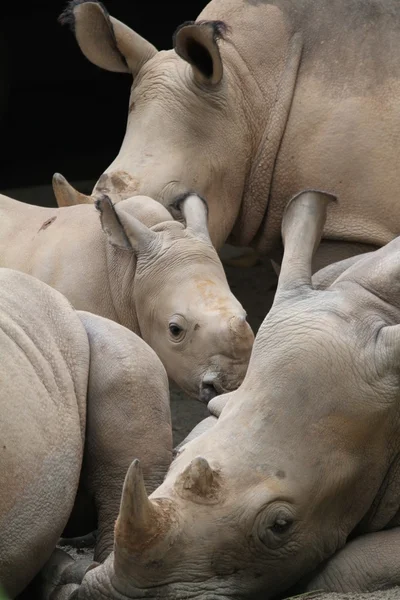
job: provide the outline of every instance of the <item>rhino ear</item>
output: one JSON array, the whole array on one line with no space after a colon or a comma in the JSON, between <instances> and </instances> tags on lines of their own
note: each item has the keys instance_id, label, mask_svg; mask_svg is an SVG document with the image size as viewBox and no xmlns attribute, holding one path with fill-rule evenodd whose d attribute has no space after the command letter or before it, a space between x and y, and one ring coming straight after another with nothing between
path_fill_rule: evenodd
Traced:
<instances>
[{"instance_id":1,"label":"rhino ear","mask_svg":"<svg viewBox=\"0 0 400 600\"><path fill-rule=\"evenodd\" d=\"M172 206L174 209L180 211L186 223L186 227L192 230L198 237L202 238L211 243L208 228L208 206L206 200L197 194L188 192L176 198Z\"/></svg>"},{"instance_id":2,"label":"rhino ear","mask_svg":"<svg viewBox=\"0 0 400 600\"><path fill-rule=\"evenodd\" d=\"M181 25L176 31L173 38L173 42L175 51L182 59L189 63L192 67L195 80L201 84L216 85L221 81L223 74L223 65L218 44L218 40L223 37L227 29L226 23L220 21L201 21L196 23L192 22Z\"/></svg>"},{"instance_id":3,"label":"rhino ear","mask_svg":"<svg viewBox=\"0 0 400 600\"><path fill-rule=\"evenodd\" d=\"M114 205L108 196L104 196L95 202L95 207L100 213L101 224L103 231L107 234L110 244L116 247L127 250L135 251L136 253L143 252L148 252L154 245L157 239L157 234L142 223L137 219L126 212L118 206Z\"/></svg>"},{"instance_id":4,"label":"rhino ear","mask_svg":"<svg viewBox=\"0 0 400 600\"><path fill-rule=\"evenodd\" d=\"M81 51L95 65L108 71L132 73L134 78L143 65L158 52L154 46L121 22L110 16L103 5L96 0L71 0L59 18L60 24L69 24L74 33Z\"/></svg>"},{"instance_id":5,"label":"rhino ear","mask_svg":"<svg viewBox=\"0 0 400 600\"><path fill-rule=\"evenodd\" d=\"M277 292L303 287L311 288L312 260L314 253L320 242L322 236L327 214L327 207L329 203L336 201L336 197L331 194L314 190L305 190L291 199L286 208L282 221L282 235L284 246L284 253L279 276Z\"/></svg>"}]
</instances>

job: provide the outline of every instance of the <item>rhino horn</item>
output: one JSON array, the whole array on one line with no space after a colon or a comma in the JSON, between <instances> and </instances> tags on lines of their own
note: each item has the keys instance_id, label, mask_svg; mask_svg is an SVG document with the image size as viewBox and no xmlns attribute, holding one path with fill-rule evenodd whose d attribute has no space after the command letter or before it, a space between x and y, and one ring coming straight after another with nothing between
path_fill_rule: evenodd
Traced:
<instances>
[{"instance_id":1,"label":"rhino horn","mask_svg":"<svg viewBox=\"0 0 400 600\"><path fill-rule=\"evenodd\" d=\"M131 464L126 475L124 483L119 515L119 519L126 521L133 521L137 529L145 529L150 526L154 511L152 504L147 495L143 475L139 459L135 459Z\"/></svg>"},{"instance_id":2,"label":"rhino horn","mask_svg":"<svg viewBox=\"0 0 400 600\"><path fill-rule=\"evenodd\" d=\"M52 185L54 194L59 207L64 207L82 204L93 204L93 200L91 197L81 193L74 188L60 173L54 173L52 180Z\"/></svg>"},{"instance_id":3,"label":"rhino horn","mask_svg":"<svg viewBox=\"0 0 400 600\"><path fill-rule=\"evenodd\" d=\"M165 540L172 523L169 517L171 505L163 506L153 501L148 498L142 471L139 460L135 459L130 465L124 482L119 515L115 527L115 544L116 560L123 561L124 556L133 554L143 558L145 553L160 548L160 542Z\"/></svg>"},{"instance_id":4,"label":"rhino horn","mask_svg":"<svg viewBox=\"0 0 400 600\"><path fill-rule=\"evenodd\" d=\"M199 237L204 238L211 243L208 228L208 206L206 200L196 193L187 193L174 200L173 208L180 211L186 223L186 227L191 229Z\"/></svg>"},{"instance_id":5,"label":"rhino horn","mask_svg":"<svg viewBox=\"0 0 400 600\"><path fill-rule=\"evenodd\" d=\"M282 235L284 246L284 254L279 277L278 290L293 289L303 286L311 287L312 265L312 258L320 242L326 220L327 207L331 202L336 201L336 197L326 192L308 190L300 193L291 199L286 208L282 222Z\"/></svg>"},{"instance_id":6,"label":"rhino horn","mask_svg":"<svg viewBox=\"0 0 400 600\"><path fill-rule=\"evenodd\" d=\"M183 493L190 492L190 494L196 496L200 499L207 499L215 496L216 489L218 486L218 475L210 466L208 462L205 458L198 456L192 460L190 464L186 468L181 475L179 485Z\"/></svg>"}]
</instances>

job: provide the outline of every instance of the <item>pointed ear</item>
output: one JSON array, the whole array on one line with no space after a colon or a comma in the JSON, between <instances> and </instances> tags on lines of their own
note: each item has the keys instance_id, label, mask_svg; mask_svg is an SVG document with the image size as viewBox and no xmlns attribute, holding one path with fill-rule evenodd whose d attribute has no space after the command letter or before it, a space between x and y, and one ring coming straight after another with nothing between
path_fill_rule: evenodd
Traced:
<instances>
[{"instance_id":1,"label":"pointed ear","mask_svg":"<svg viewBox=\"0 0 400 600\"><path fill-rule=\"evenodd\" d=\"M303 286L311 288L312 260L314 253L320 242L325 224L328 204L336 200L335 196L327 193L313 190L307 190L300 193L290 200L285 211L282 222L282 235L284 246L284 253L278 283L277 292L299 288Z\"/></svg>"},{"instance_id":2,"label":"pointed ear","mask_svg":"<svg viewBox=\"0 0 400 600\"><path fill-rule=\"evenodd\" d=\"M53 176L52 183L53 191L59 208L81 204L93 204L93 200L91 197L81 193L74 188L60 173L55 173Z\"/></svg>"},{"instance_id":3,"label":"pointed ear","mask_svg":"<svg viewBox=\"0 0 400 600\"><path fill-rule=\"evenodd\" d=\"M175 33L173 39L173 43L175 51L180 57L192 66L194 79L198 84L216 85L221 81L223 74L223 65L218 44L218 40L223 38L227 30L226 24L221 21L202 21L195 23L196 22L185 23L178 28Z\"/></svg>"},{"instance_id":4,"label":"pointed ear","mask_svg":"<svg viewBox=\"0 0 400 600\"><path fill-rule=\"evenodd\" d=\"M157 239L157 234L131 215L121 209L121 203L116 207L107 195L95 201L95 207L100 213L101 224L103 231L107 234L110 244L121 249L135 251L136 253L149 251L154 245Z\"/></svg>"},{"instance_id":5,"label":"pointed ear","mask_svg":"<svg viewBox=\"0 0 400 600\"><path fill-rule=\"evenodd\" d=\"M59 18L60 24L68 24L73 31L79 46L84 55L95 65L108 71L130 73L135 77L143 65L158 52L156 48L150 43L124 24L109 15L103 4L95 0L71 0Z\"/></svg>"}]
</instances>

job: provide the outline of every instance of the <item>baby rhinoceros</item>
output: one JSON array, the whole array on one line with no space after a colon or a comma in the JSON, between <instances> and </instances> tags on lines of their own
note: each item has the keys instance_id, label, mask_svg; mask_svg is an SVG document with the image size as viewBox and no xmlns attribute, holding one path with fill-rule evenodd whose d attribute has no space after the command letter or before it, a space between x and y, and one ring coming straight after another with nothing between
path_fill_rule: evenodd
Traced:
<instances>
[{"instance_id":1,"label":"baby rhinoceros","mask_svg":"<svg viewBox=\"0 0 400 600\"><path fill-rule=\"evenodd\" d=\"M135 196L113 206L108 197L101 198L95 205L81 205L55 209L31 206L0 195L0 266L16 269L35 276L63 293L76 309L88 311L116 321L138 334L153 348L163 363L169 375L185 392L206 402L216 395L237 388L245 375L253 341L253 335L243 308L230 291L222 265L208 235L206 203L196 194L185 194L174 203L186 222L186 226L172 218L171 214L159 203L147 197Z\"/></svg>"},{"instance_id":2,"label":"baby rhinoceros","mask_svg":"<svg viewBox=\"0 0 400 600\"><path fill-rule=\"evenodd\" d=\"M164 368L153 350L132 332L110 320L85 312L76 312L60 293L33 277L10 269L0 269L0 584L12 599L22 591L49 558L62 532L67 528L72 536L87 533L99 524L95 560L103 560L112 550L114 525L119 509L121 490L127 468L138 453L143 461L147 490L154 490L162 481L172 458L172 441L169 406L168 379Z\"/></svg>"},{"instance_id":3,"label":"baby rhinoceros","mask_svg":"<svg viewBox=\"0 0 400 600\"><path fill-rule=\"evenodd\" d=\"M312 286L311 260L322 234L329 195L311 192L299 195L289 205L283 222L284 256L274 305L257 334L245 380L237 390L214 400L209 404L225 404L218 420L209 418L208 427L200 426L201 434L182 446L162 485L148 498L137 462L132 464L125 481L120 511L115 530L114 553L101 565L88 572L73 600L131 600L136 599L191 600L269 600L302 580L306 589L347 590L371 590L400 583L400 237L349 267L325 291Z\"/></svg>"}]
</instances>

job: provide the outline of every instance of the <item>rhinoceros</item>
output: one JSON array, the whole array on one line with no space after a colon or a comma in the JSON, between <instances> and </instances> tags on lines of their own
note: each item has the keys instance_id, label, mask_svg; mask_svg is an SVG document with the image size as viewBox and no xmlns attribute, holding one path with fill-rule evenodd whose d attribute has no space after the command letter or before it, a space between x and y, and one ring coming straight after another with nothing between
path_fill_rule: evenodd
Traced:
<instances>
[{"instance_id":1,"label":"rhinoceros","mask_svg":"<svg viewBox=\"0 0 400 600\"><path fill-rule=\"evenodd\" d=\"M71 0L60 19L62 23L71 25L83 54L98 67L133 76L126 133L118 155L95 185L92 196L107 192L114 201L135 194L147 194L168 207L178 193L195 190L209 200L211 238L218 250L225 240L244 246L253 245L258 251L272 256L279 243L281 218L288 198L305 189L322 189L340 196L341 202L330 211L319 252L318 267L385 244L400 232L400 220L397 199L400 180L397 158L400 148L400 3L396 0L211 0L195 22L184 23L174 34L172 50L160 51L125 24L109 15L102 3L91 0Z\"/></svg>"},{"instance_id":2,"label":"rhinoceros","mask_svg":"<svg viewBox=\"0 0 400 600\"><path fill-rule=\"evenodd\" d=\"M256 337L246 377L238 390L215 398L208 404L213 415L181 446L162 485L147 497L138 462L133 462L127 473L115 533L114 551L103 564L89 571L75 592L74 600L130 600L138 598L173 600L252 599L269 600L301 581L304 589L365 590L400 584L400 549L399 450L400 395L399 374L400 328L399 237L338 275L333 284L323 290L312 287L312 256L322 235L328 205L334 206L331 195L311 192L299 195L290 202L281 227L285 249L275 301Z\"/></svg>"},{"instance_id":3,"label":"rhinoceros","mask_svg":"<svg viewBox=\"0 0 400 600\"><path fill-rule=\"evenodd\" d=\"M77 309L89 311L120 323L141 336L157 352L169 375L185 392L206 402L218 393L238 387L246 371L253 340L253 335L243 308L230 291L222 265L208 235L206 205L199 196L191 195L177 199L186 226L177 222L161 204L149 198L137 196L126 200L114 207L108 197L98 200L97 207L85 205L54 209L28 205L0 195L0 266L17 269L37 277L63 293Z\"/></svg>"},{"instance_id":4,"label":"rhinoceros","mask_svg":"<svg viewBox=\"0 0 400 600\"><path fill-rule=\"evenodd\" d=\"M161 483L172 458L172 437L169 404L168 380L165 369L153 350L135 334L117 323L85 311L75 311L62 294L32 276L14 270L0 268L0 587L4 587L11 598L20 593L49 558L63 530L73 534L86 533L98 525L95 560L100 561L110 554L113 544L113 529L119 509L121 490L126 472L133 459L139 454L143 464L147 490L152 491Z\"/></svg>"}]
</instances>

